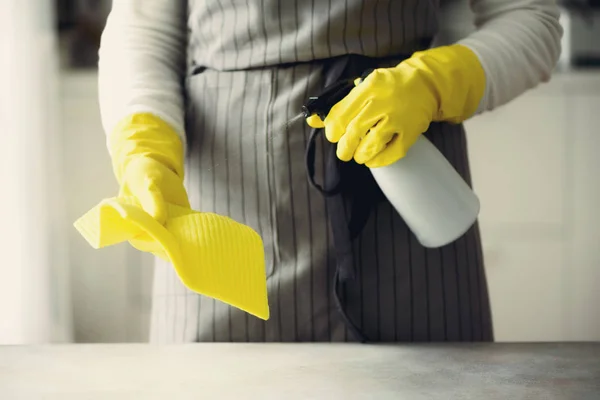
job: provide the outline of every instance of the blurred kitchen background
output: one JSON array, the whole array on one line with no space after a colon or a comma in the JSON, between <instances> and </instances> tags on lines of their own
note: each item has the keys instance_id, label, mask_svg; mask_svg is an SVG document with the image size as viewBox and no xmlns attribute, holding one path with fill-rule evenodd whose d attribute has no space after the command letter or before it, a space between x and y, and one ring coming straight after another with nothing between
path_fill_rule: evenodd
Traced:
<instances>
[{"instance_id":1,"label":"blurred kitchen background","mask_svg":"<svg viewBox=\"0 0 600 400\"><path fill-rule=\"evenodd\" d=\"M152 272L151 258L124 245L93 251L72 226L72 222L103 198L116 194L117 188L112 173L100 123L97 96L97 53L100 36L111 5L110 0L3 0L0 5L0 186L0 343L71 342L135 342L147 340ZM600 156L600 0L562 1L564 29L563 54L553 80L492 113L477 117L467 123L475 188L482 202L481 223L497 341L600 341ZM444 12L454 16L452 25L441 26L444 40L454 40L473 30L468 0L451 0Z\"/></svg>"}]
</instances>

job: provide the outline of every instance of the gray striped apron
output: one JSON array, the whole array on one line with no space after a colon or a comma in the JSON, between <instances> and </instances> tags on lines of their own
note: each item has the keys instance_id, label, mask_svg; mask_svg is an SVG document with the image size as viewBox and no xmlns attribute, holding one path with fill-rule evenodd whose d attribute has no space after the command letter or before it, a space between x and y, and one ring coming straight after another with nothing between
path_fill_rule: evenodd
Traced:
<instances>
[{"instance_id":1,"label":"gray striped apron","mask_svg":"<svg viewBox=\"0 0 600 400\"><path fill-rule=\"evenodd\" d=\"M312 131L302 122L285 127L287 120L297 114L307 97L323 90L331 60L349 54L387 58L421 49L423 40L436 35L438 0L347 0L343 1L263 0L189 0L189 73L186 79L188 152L186 183L193 208L229 216L254 228L264 238L271 318L265 322L212 299L192 293L183 286L169 264L156 260L151 335L152 342L239 341L359 341L492 341L492 323L478 228L474 227L456 242L438 249L424 249L386 200L379 201L368 215L365 224L351 244L353 278L339 281L339 255L330 221L341 210L308 182L305 155ZM432 124L427 135L470 184L465 134L462 125ZM318 136L313 162L315 180L322 182L328 178L326 173L330 144Z\"/></svg>"}]
</instances>

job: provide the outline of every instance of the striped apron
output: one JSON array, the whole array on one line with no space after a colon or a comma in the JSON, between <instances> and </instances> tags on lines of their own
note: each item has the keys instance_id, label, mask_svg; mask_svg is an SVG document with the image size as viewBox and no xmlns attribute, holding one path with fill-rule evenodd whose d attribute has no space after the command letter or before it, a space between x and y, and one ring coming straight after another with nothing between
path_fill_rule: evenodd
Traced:
<instances>
[{"instance_id":1,"label":"striped apron","mask_svg":"<svg viewBox=\"0 0 600 400\"><path fill-rule=\"evenodd\" d=\"M186 79L188 148L186 184L193 208L229 216L254 228L264 239L271 318L265 322L215 300L187 291L169 264L156 260L151 333L151 342L261 341L488 341L493 339L491 316L478 229L477 225L452 244L436 249L423 248L385 198L376 204L351 246L354 278L339 281L339 255L330 221L341 210L308 182L305 155L312 131L302 121L286 127L286 122L299 112L305 99L323 89L331 60L349 54L384 59L422 49L424 40L436 36L438 0L332 0L324 1L280 0L189 0L188 25L189 29L188 56L190 69ZM432 124L427 135L469 184L470 178L465 135L462 125ZM312 165L316 182L326 180L329 143L319 136Z\"/></svg>"}]
</instances>

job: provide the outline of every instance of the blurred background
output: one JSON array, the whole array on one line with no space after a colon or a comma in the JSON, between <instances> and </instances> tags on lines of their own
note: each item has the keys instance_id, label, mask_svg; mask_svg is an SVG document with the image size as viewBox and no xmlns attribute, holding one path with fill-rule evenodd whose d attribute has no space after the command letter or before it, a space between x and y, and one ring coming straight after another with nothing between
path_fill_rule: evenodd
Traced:
<instances>
[{"instance_id":1,"label":"blurred background","mask_svg":"<svg viewBox=\"0 0 600 400\"><path fill-rule=\"evenodd\" d=\"M147 340L152 272L151 258L124 245L95 252L73 228L71 223L99 201L117 192L101 129L97 97L97 53L100 36L112 2L108 0L3 0L0 4L0 187L0 344L58 342L137 342ZM473 118L467 124L475 188L482 202L481 226L497 341L600 341L600 178L600 157L596 154L600 148L600 0L562 1L563 54L551 82L531 91L498 111ZM444 12L452 15L452 24L440 27L444 40L455 40L473 30L468 0L450 1Z\"/></svg>"}]
</instances>

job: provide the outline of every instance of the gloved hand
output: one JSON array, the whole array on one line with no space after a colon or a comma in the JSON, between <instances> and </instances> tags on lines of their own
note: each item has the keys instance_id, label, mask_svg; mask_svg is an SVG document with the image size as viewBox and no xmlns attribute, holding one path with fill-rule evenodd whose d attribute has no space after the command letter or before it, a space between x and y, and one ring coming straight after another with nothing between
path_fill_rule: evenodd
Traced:
<instances>
[{"instance_id":1,"label":"gloved hand","mask_svg":"<svg viewBox=\"0 0 600 400\"><path fill-rule=\"evenodd\" d=\"M376 69L361 82L341 101L332 108L323 122L318 116L309 117L306 122L313 128L325 128L326 138L333 143L337 143L337 157L343 161L354 160L371 168L386 166L404 157L408 150L433 121L444 121L452 123L460 123L474 114L484 93L485 75L477 56L467 47L460 45L451 45L414 53L411 57L395 67Z\"/></svg>"},{"instance_id":2,"label":"gloved hand","mask_svg":"<svg viewBox=\"0 0 600 400\"><path fill-rule=\"evenodd\" d=\"M173 204L184 207L190 207L188 197L183 182L184 160L184 152L182 143L175 131L163 121L150 114L134 114L121 121L108 138L108 146L112 161L113 170L120 185L119 197L131 197L136 200L143 209L161 224L165 224L167 217L167 203Z\"/></svg>"},{"instance_id":3,"label":"gloved hand","mask_svg":"<svg viewBox=\"0 0 600 400\"><path fill-rule=\"evenodd\" d=\"M127 241L138 250L151 253L171 263L183 283L192 291L221 300L263 319L269 319L264 251L261 238L254 230L227 217L192 210L183 184L183 146L175 131L167 124L150 114L137 114L126 118L120 123L109 137L108 143L115 174L120 184L119 197L104 200L75 222L75 227L90 244L96 249Z\"/></svg>"}]
</instances>

